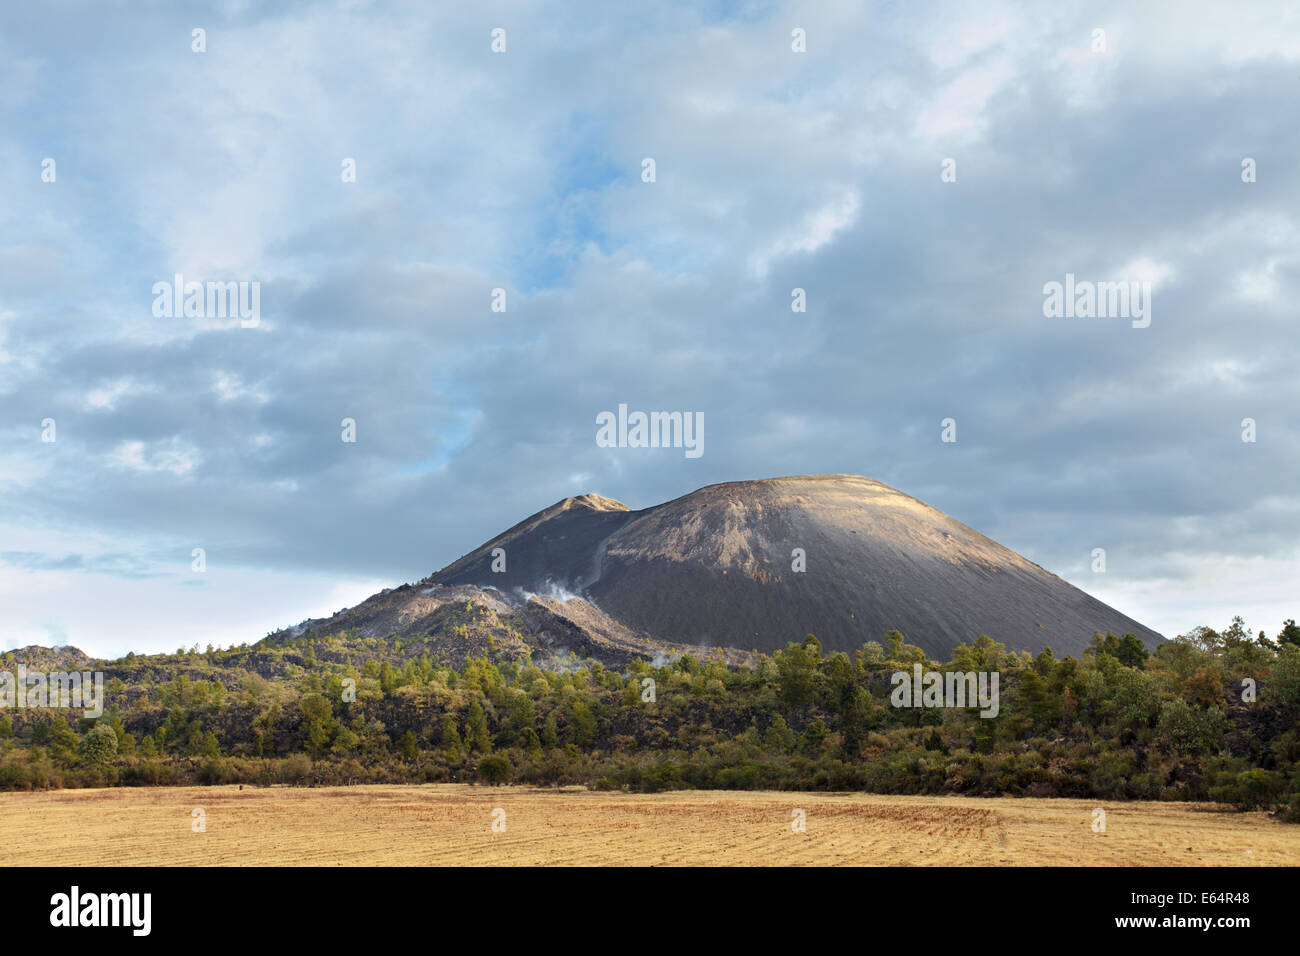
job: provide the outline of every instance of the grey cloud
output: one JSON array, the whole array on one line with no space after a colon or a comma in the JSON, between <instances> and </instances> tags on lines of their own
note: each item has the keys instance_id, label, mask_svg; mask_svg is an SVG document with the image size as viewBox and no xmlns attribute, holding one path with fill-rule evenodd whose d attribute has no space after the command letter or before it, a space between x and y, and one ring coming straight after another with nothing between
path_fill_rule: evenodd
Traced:
<instances>
[{"instance_id":1,"label":"grey cloud","mask_svg":"<svg viewBox=\"0 0 1300 956\"><path fill-rule=\"evenodd\" d=\"M48 94L71 108L67 155L95 172L93 188L68 164L52 200L32 186L20 195L23 224L1 212L0 349L33 365L0 364L0 427L10 447L38 451L39 419L59 419L59 469L40 482L0 484L0 502L30 525L111 533L145 556L202 545L242 566L410 580L452 560L518 519L566 495L594 490L640 508L714 481L806 472L862 472L909 492L1057 571L1083 567L1090 548L1104 545L1133 581L1174 573L1184 553L1282 559L1295 552L1297 451L1296 226L1298 129L1288 122L1294 59L1207 59L1112 4L1096 16L1122 24L1123 55L1103 65L1060 57L1086 45L1087 28L1073 7L946 66L934 62L935 20L899 5L858 12L752 6L710 19L683 6L635 13L636 25L578 11L549 23L519 7L505 16L511 52L493 59L481 21L459 11L437 29L419 8L366 20L308 3L213 20L210 60L195 64L172 16L140 38L107 21L103 62L120 69L103 91L71 67ZM150 317L148 287L189 255L261 277L267 329L190 332ZM1144 257L1173 270L1157 287L1152 327L1136 331L1123 321L1044 319L1041 286L1068 273L1105 280ZM705 413L704 458L596 448L595 414L618 405ZM1000 61L1011 73L959 133L930 136L920 123L945 89ZM192 471L139 471L113 458L128 443L194 450ZM0 157L38 153L45 121L28 120L0 136ZM54 51L46 19L23 11L11 34ZM124 379L135 384L108 408L88 408L86 393ZM809 26L811 50L802 61L788 51L791 18ZM1244 298L1238 277L1264 269L1272 297ZM358 156L359 183L338 183L339 159ZM499 285L510 294L507 314L489 312L488 293ZM958 419L958 444L939 443L940 419ZM1244 155L1259 159L1260 182L1240 183ZM358 420L357 445L339 442L342 417ZM1239 421L1258 419L1260 442L1241 443ZM659 181L640 183L641 157L657 158ZM943 157L958 158L958 183L939 182ZM277 42L291 34L302 48L278 63ZM790 312L791 288L807 290L808 313ZM178 136L175 121L186 116L202 136ZM250 393L222 397L219 378ZM30 568L70 560L31 555ZM40 216L48 200L68 222Z\"/></svg>"}]
</instances>

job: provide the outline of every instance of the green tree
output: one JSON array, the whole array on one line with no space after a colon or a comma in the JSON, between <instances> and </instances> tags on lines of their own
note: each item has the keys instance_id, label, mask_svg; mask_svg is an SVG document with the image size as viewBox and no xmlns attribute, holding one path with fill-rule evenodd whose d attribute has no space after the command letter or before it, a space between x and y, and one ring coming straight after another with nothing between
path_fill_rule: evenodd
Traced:
<instances>
[{"instance_id":1,"label":"green tree","mask_svg":"<svg viewBox=\"0 0 1300 956\"><path fill-rule=\"evenodd\" d=\"M821 718L816 718L808 724L805 730L802 741L803 750L810 756L815 756L819 755L829 734L829 728Z\"/></svg>"},{"instance_id":2,"label":"green tree","mask_svg":"<svg viewBox=\"0 0 1300 956\"><path fill-rule=\"evenodd\" d=\"M855 655L860 665L864 670L872 671L884 668L886 660L886 652L883 645L875 641L867 641Z\"/></svg>"},{"instance_id":3,"label":"green tree","mask_svg":"<svg viewBox=\"0 0 1300 956\"><path fill-rule=\"evenodd\" d=\"M468 749L480 753L489 753L492 748L491 738L488 732L486 718L484 711L478 700L473 700L467 713L466 744Z\"/></svg>"},{"instance_id":4,"label":"green tree","mask_svg":"<svg viewBox=\"0 0 1300 956\"><path fill-rule=\"evenodd\" d=\"M359 736L348 727L344 726L339 728L335 735L331 749L334 754L344 756L354 753L360 741Z\"/></svg>"},{"instance_id":5,"label":"green tree","mask_svg":"<svg viewBox=\"0 0 1300 956\"><path fill-rule=\"evenodd\" d=\"M1159 719L1157 725L1157 737L1166 748L1181 755L1188 756L1217 752L1222 746L1224 720L1222 711L1215 708L1205 709L1191 706L1186 700L1175 699L1161 704Z\"/></svg>"},{"instance_id":6,"label":"green tree","mask_svg":"<svg viewBox=\"0 0 1300 956\"><path fill-rule=\"evenodd\" d=\"M532 700L527 694L515 691L511 693L509 699L509 722L515 743L522 745L522 736L526 730L533 730L535 739L535 712Z\"/></svg>"},{"instance_id":7,"label":"green tree","mask_svg":"<svg viewBox=\"0 0 1300 956\"><path fill-rule=\"evenodd\" d=\"M888 646L887 659L893 663L909 665L915 663L926 663L928 658L921 648L914 645L907 644L903 633L896 629L892 629L885 634L885 639Z\"/></svg>"},{"instance_id":8,"label":"green tree","mask_svg":"<svg viewBox=\"0 0 1300 956\"><path fill-rule=\"evenodd\" d=\"M974 672L999 670L1006 655L1006 645L995 642L988 635L980 634L973 645L959 644L953 651L951 666L946 669L964 672ZM1034 662L1040 669L1040 673L1048 674L1054 661L1050 646ZM905 651L901 633L896 631L891 631L890 646L896 646L897 650L893 652L896 656L904 656L912 652ZM920 660L915 662L925 663L923 652ZM918 647L912 651L920 651ZM1046 671L1041 669L1047 667Z\"/></svg>"},{"instance_id":9,"label":"green tree","mask_svg":"<svg viewBox=\"0 0 1300 956\"><path fill-rule=\"evenodd\" d=\"M444 716L441 728L441 747L448 762L455 762L461 759L463 748L461 736L454 717L449 714Z\"/></svg>"},{"instance_id":10,"label":"green tree","mask_svg":"<svg viewBox=\"0 0 1300 956\"><path fill-rule=\"evenodd\" d=\"M324 746L329 742L337 724L334 718L330 702L322 694L311 694L303 697L300 704L303 715L303 728L307 743L313 757L317 757Z\"/></svg>"},{"instance_id":11,"label":"green tree","mask_svg":"<svg viewBox=\"0 0 1300 956\"><path fill-rule=\"evenodd\" d=\"M1135 635L1127 632L1118 642L1115 655L1124 665L1135 668L1143 668L1150 655L1142 641Z\"/></svg>"},{"instance_id":12,"label":"green tree","mask_svg":"<svg viewBox=\"0 0 1300 956\"><path fill-rule=\"evenodd\" d=\"M398 752L403 759L410 761L414 761L418 754L418 743L416 737L412 730L407 730L400 738L398 742Z\"/></svg>"},{"instance_id":13,"label":"green tree","mask_svg":"<svg viewBox=\"0 0 1300 956\"><path fill-rule=\"evenodd\" d=\"M1013 717L1018 721L1027 721L1029 730L1033 732L1043 732L1053 725L1059 718L1059 698L1049 693L1049 682L1045 681L1036 662L1034 667L1029 668L1020 679L1014 695L1016 701L1020 705Z\"/></svg>"},{"instance_id":14,"label":"green tree","mask_svg":"<svg viewBox=\"0 0 1300 956\"><path fill-rule=\"evenodd\" d=\"M793 749L797 740L796 736L788 726L785 720L781 715L777 715L764 734L764 745L767 750L782 753L788 753Z\"/></svg>"},{"instance_id":15,"label":"green tree","mask_svg":"<svg viewBox=\"0 0 1300 956\"><path fill-rule=\"evenodd\" d=\"M581 747L591 747L595 741L597 726L596 718L587 704L580 700L575 700L570 704L568 716L568 734L573 743Z\"/></svg>"},{"instance_id":16,"label":"green tree","mask_svg":"<svg viewBox=\"0 0 1300 956\"><path fill-rule=\"evenodd\" d=\"M1243 644L1252 643L1252 634L1242 618L1238 615L1234 617L1228 628L1221 632L1225 646L1237 646Z\"/></svg>"},{"instance_id":17,"label":"green tree","mask_svg":"<svg viewBox=\"0 0 1300 956\"><path fill-rule=\"evenodd\" d=\"M101 765L111 762L118 753L118 741L116 733L107 724L98 724L82 736L77 746L78 754L83 762L92 765Z\"/></svg>"},{"instance_id":18,"label":"green tree","mask_svg":"<svg viewBox=\"0 0 1300 956\"><path fill-rule=\"evenodd\" d=\"M1300 646L1289 644L1280 644L1277 657L1263 688L1263 699L1277 704L1296 712L1300 712Z\"/></svg>"},{"instance_id":19,"label":"green tree","mask_svg":"<svg viewBox=\"0 0 1300 956\"><path fill-rule=\"evenodd\" d=\"M525 727L518 735L517 743L520 748L530 753L540 752L542 745L538 734L533 727Z\"/></svg>"},{"instance_id":20,"label":"green tree","mask_svg":"<svg viewBox=\"0 0 1300 956\"><path fill-rule=\"evenodd\" d=\"M820 656L820 646L810 634L803 644L788 643L785 649L775 654L778 676L779 697L788 707L795 707L815 700Z\"/></svg>"},{"instance_id":21,"label":"green tree","mask_svg":"<svg viewBox=\"0 0 1300 956\"><path fill-rule=\"evenodd\" d=\"M69 725L63 716L59 715L50 723L49 728L48 748L52 755L66 763L71 762L79 746L79 738ZM111 728L105 727L111 734Z\"/></svg>"},{"instance_id":22,"label":"green tree","mask_svg":"<svg viewBox=\"0 0 1300 956\"><path fill-rule=\"evenodd\" d=\"M389 661L384 661L379 670L380 687L382 692L385 697L391 696L397 688L397 684L398 678L397 673Z\"/></svg>"}]
</instances>

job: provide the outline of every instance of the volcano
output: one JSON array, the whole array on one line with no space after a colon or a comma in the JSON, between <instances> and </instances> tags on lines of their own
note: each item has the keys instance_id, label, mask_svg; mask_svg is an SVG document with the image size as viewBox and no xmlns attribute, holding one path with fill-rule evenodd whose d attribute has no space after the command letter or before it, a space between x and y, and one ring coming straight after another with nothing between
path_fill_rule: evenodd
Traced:
<instances>
[{"instance_id":1,"label":"volcano","mask_svg":"<svg viewBox=\"0 0 1300 956\"><path fill-rule=\"evenodd\" d=\"M1136 635L1150 648L1164 638L1021 556L941 512L878 481L854 475L813 475L713 484L671 501L635 512L616 500L589 494L566 499L530 517L420 583L433 588L490 588L502 600L519 602L542 596L554 610L581 598L583 615L600 614L617 626L675 646L705 646L769 652L814 633L827 651L852 651L896 628L935 659L946 660L955 646L986 634L1012 650L1036 652L1049 645L1058 655L1082 653L1095 632Z\"/></svg>"}]
</instances>

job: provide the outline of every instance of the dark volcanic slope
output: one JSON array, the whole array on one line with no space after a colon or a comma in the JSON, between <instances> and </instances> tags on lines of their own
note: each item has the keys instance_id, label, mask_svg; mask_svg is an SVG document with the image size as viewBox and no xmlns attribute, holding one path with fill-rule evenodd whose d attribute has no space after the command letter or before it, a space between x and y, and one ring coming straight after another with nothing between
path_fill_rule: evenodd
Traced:
<instances>
[{"instance_id":1,"label":"dark volcanic slope","mask_svg":"<svg viewBox=\"0 0 1300 956\"><path fill-rule=\"evenodd\" d=\"M985 633L1012 649L1037 651L1049 643L1058 654L1080 654L1095 631L1136 634L1152 646L1161 636L952 518L879 482L851 475L818 475L712 485L664 504L633 513L616 501L591 495L568 499L539 513L431 577L438 584L470 584L543 593L578 593L621 622L667 641L769 651L814 632L828 650L852 650L896 627L933 657L944 659L955 645ZM505 550L507 571L491 572L493 548ZM806 552L807 572L792 572L792 549Z\"/></svg>"},{"instance_id":2,"label":"dark volcanic slope","mask_svg":"<svg viewBox=\"0 0 1300 956\"><path fill-rule=\"evenodd\" d=\"M632 512L619 501L588 494L573 498L568 498L526 519L428 579L432 583L448 585L468 584L495 587L504 591L517 589L544 594L552 589L577 592L598 576L598 562L606 541L613 533L644 512ZM505 551L505 572L492 572L493 552L498 547Z\"/></svg>"}]
</instances>

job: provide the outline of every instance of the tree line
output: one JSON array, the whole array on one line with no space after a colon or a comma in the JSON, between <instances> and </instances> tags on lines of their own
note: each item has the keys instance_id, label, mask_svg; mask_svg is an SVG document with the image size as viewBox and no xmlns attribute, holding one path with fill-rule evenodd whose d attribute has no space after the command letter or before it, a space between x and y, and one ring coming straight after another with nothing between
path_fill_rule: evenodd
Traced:
<instances>
[{"instance_id":1,"label":"tree line","mask_svg":"<svg viewBox=\"0 0 1300 956\"><path fill-rule=\"evenodd\" d=\"M564 670L544 669L526 661L476 658L454 667L419 642L318 634L250 647L136 656L95 665L105 672L108 707L98 720L54 710L0 711L0 789L230 783L315 785L404 782L518 783L646 792L684 788L817 790L1214 801L1300 820L1300 626L1288 619L1273 640L1236 619L1220 632L1203 626L1149 651L1134 635L1097 634L1080 658L1010 651L985 635L955 649L949 662L934 662L896 630L852 653L826 653L813 635L743 666L728 666L721 651L655 666L641 659L620 673L591 660ZM1001 700L996 718L981 717L976 707L900 708L890 704L891 674L919 664L924 672L998 672ZM0 670L19 662L11 652L0 660Z\"/></svg>"}]
</instances>

